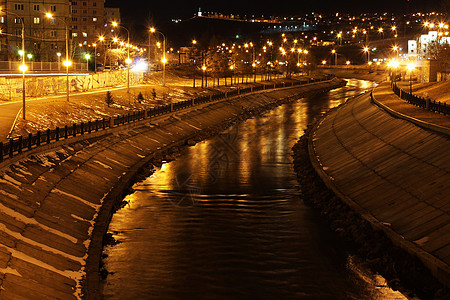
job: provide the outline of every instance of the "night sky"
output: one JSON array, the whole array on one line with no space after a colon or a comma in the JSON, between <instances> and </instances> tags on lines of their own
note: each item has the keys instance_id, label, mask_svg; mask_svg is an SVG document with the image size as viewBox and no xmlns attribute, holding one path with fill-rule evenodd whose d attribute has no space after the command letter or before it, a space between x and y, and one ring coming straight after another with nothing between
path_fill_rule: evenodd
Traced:
<instances>
[{"instance_id":1,"label":"night sky","mask_svg":"<svg viewBox=\"0 0 450 300\"><path fill-rule=\"evenodd\" d=\"M209 0L186 0L182 1L178 0L166 1L162 0L145 2L136 0L106 0L105 5L111 7L119 7L121 11L123 22L127 23L131 22L144 24L148 24L148 20L153 20L153 25L158 25L168 22L172 19L184 19L192 17L200 6L203 12L217 12L225 14L236 14L262 16L279 15L283 16L290 15L298 15L304 13L316 12L320 13L335 12L409 12L439 10L441 6L441 0L392 0L364 1L358 0L334 1L326 0L271 2L264 1L226 0L219 1Z\"/></svg>"}]
</instances>

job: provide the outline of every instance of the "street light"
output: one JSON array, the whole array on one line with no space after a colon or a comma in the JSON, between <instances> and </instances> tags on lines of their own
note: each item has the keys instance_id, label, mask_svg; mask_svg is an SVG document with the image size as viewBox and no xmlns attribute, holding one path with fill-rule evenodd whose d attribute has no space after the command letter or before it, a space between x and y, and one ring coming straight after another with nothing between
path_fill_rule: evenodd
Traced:
<instances>
[{"instance_id":1,"label":"street light","mask_svg":"<svg viewBox=\"0 0 450 300\"><path fill-rule=\"evenodd\" d=\"M337 51L334 49L332 49L331 53L334 54L335 58L335 65L337 65Z\"/></svg>"},{"instance_id":2,"label":"street light","mask_svg":"<svg viewBox=\"0 0 450 300\"><path fill-rule=\"evenodd\" d=\"M166 55L165 51L166 43L166 38L164 34L162 32L158 31L153 27L151 27L150 30L151 33L158 33L162 35L163 39L163 56L161 60L163 67L163 86L165 86L165 65L167 61L165 55ZM193 44L196 44L196 42L194 39Z\"/></svg>"},{"instance_id":3,"label":"street light","mask_svg":"<svg viewBox=\"0 0 450 300\"><path fill-rule=\"evenodd\" d=\"M412 63L411 63L407 65L407 67L410 73L410 93L412 96L412 73L415 68L415 65Z\"/></svg>"},{"instance_id":4,"label":"street light","mask_svg":"<svg viewBox=\"0 0 450 300\"><path fill-rule=\"evenodd\" d=\"M67 101L69 101L69 92L70 94L69 87L69 67L72 63L69 59L69 42L68 44L69 37L69 33L67 21L66 17L60 17L63 22L65 26L65 53L65 60L63 63L64 66L66 66L66 72L67 76L66 81L66 87ZM50 13L46 13L46 17L50 19L52 18L56 18L56 16L54 16Z\"/></svg>"},{"instance_id":5,"label":"street light","mask_svg":"<svg viewBox=\"0 0 450 300\"><path fill-rule=\"evenodd\" d=\"M129 92L130 72L129 74L130 69L130 65L131 61L129 53L130 44L129 37L129 30L125 27L124 26L119 24L116 22L112 22L112 26L115 27L120 27L126 30L127 32L127 58L125 61L127 65L127 93L129 94L130 90Z\"/></svg>"},{"instance_id":6,"label":"street light","mask_svg":"<svg viewBox=\"0 0 450 300\"><path fill-rule=\"evenodd\" d=\"M24 120L26 119L25 98L26 98L25 87L25 72L26 72L28 68L25 63L25 46L24 31L25 33L24 26L24 18L14 13L1 8L0 7L0 12L10 13L11 14L20 18L21 22L21 27L22 27L21 31L22 49L19 51L23 54L21 55L22 59L22 64L19 68L19 69L22 73L23 84L22 93L22 99L23 105L22 112L22 116Z\"/></svg>"},{"instance_id":7,"label":"street light","mask_svg":"<svg viewBox=\"0 0 450 300\"><path fill-rule=\"evenodd\" d=\"M89 71L88 68L89 70L89 65L88 67L90 56L91 58L90 54L86 53L88 54L85 54L86 63L87 71Z\"/></svg>"},{"instance_id":8,"label":"street light","mask_svg":"<svg viewBox=\"0 0 450 300\"><path fill-rule=\"evenodd\" d=\"M364 52L367 52L367 60L369 63L370 59L370 49L367 45L365 48L364 46Z\"/></svg>"}]
</instances>

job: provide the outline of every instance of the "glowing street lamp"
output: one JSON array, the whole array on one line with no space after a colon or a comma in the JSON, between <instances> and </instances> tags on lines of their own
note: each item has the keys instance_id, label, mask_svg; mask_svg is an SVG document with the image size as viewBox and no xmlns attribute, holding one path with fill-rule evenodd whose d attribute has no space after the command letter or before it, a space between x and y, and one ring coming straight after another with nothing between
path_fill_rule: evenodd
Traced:
<instances>
[{"instance_id":1,"label":"glowing street lamp","mask_svg":"<svg viewBox=\"0 0 450 300\"><path fill-rule=\"evenodd\" d=\"M65 25L65 60L63 63L65 67L66 65L67 81L66 85L67 95L67 101L69 101L69 73L68 69L71 64L71 62L69 59L69 42L68 44L69 37L69 33L67 21L66 17L62 17L61 19ZM52 13L46 13L46 17L51 19L56 17L51 14ZM60 56L59 54L58 58Z\"/></svg>"},{"instance_id":2,"label":"glowing street lamp","mask_svg":"<svg viewBox=\"0 0 450 300\"><path fill-rule=\"evenodd\" d=\"M131 61L129 53L130 46L129 48L130 43L129 36L129 30L125 27L124 26L119 24L116 22L112 22L112 26L115 27L120 27L126 30L127 34L127 45L128 43L127 52L127 58L125 62L127 63L127 91L128 95L130 92L129 88L130 82L130 72L129 74L130 69L130 65Z\"/></svg>"},{"instance_id":3,"label":"glowing street lamp","mask_svg":"<svg viewBox=\"0 0 450 300\"><path fill-rule=\"evenodd\" d=\"M407 65L407 69L409 70L410 74L410 93L412 96L412 73L415 68L415 64L411 63Z\"/></svg>"},{"instance_id":4,"label":"glowing street lamp","mask_svg":"<svg viewBox=\"0 0 450 300\"><path fill-rule=\"evenodd\" d=\"M23 73L22 76L23 81L22 94L22 100L23 104L22 111L22 116L24 120L26 119L25 102L26 93L25 92L25 72L26 72L28 68L25 63L25 37L24 32L25 34L24 25L24 18L12 12L8 11L5 9L0 8L1 13L2 12L9 13L20 18L21 22L20 21L22 29L21 32L22 47L20 51L19 50L19 55L21 55L22 60L22 64L19 68L19 70Z\"/></svg>"},{"instance_id":5,"label":"glowing street lamp","mask_svg":"<svg viewBox=\"0 0 450 300\"><path fill-rule=\"evenodd\" d=\"M369 63L370 59L370 49L367 45L365 48L364 46L364 50L363 48L364 52L368 53L367 54L367 60Z\"/></svg>"},{"instance_id":6,"label":"glowing street lamp","mask_svg":"<svg viewBox=\"0 0 450 300\"><path fill-rule=\"evenodd\" d=\"M337 51L334 49L332 49L331 53L334 54L335 58L335 65L337 65Z\"/></svg>"},{"instance_id":7,"label":"glowing street lamp","mask_svg":"<svg viewBox=\"0 0 450 300\"><path fill-rule=\"evenodd\" d=\"M63 63L63 64L66 68L66 89L67 101L69 101L70 88L69 83L69 67L71 66L72 62L70 60L66 59Z\"/></svg>"},{"instance_id":8,"label":"glowing street lamp","mask_svg":"<svg viewBox=\"0 0 450 300\"><path fill-rule=\"evenodd\" d=\"M85 70L89 71L89 60L91 56L89 55L91 54L85 54L86 63L86 67L87 69Z\"/></svg>"},{"instance_id":9,"label":"glowing street lamp","mask_svg":"<svg viewBox=\"0 0 450 300\"><path fill-rule=\"evenodd\" d=\"M166 59L165 55L166 55L165 51L166 39L165 35L161 32L156 30L153 26L151 29L150 27L150 32L153 33L158 33L162 35L163 39L163 56L161 60L163 67L163 86L165 86L165 65L167 60ZM193 41L192 41L194 45L197 43L194 39Z\"/></svg>"}]
</instances>

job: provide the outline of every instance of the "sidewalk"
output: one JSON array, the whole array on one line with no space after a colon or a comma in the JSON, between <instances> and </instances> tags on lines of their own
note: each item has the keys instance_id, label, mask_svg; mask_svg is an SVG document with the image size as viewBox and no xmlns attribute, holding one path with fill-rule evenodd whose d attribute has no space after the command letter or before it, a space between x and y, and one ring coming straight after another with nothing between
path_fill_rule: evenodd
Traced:
<instances>
[{"instance_id":1,"label":"sidewalk","mask_svg":"<svg viewBox=\"0 0 450 300\"><path fill-rule=\"evenodd\" d=\"M414 121L413 119L417 120L425 126L429 125L433 125L445 128L450 132L450 116L445 116L441 114L433 112L428 111L424 109L411 104L401 99L393 93L389 83L388 82L384 82L377 87L374 91L373 95L375 100L377 104L380 104L395 113L396 112L398 117L401 115L409 117L410 121Z\"/></svg>"},{"instance_id":2,"label":"sidewalk","mask_svg":"<svg viewBox=\"0 0 450 300\"><path fill-rule=\"evenodd\" d=\"M345 105L329 112L313 130L310 137L310 158L316 170L328 187L346 203L377 229L381 230L397 245L420 259L436 278L450 287L450 139L444 130L450 130L450 117L417 108L398 98L389 88L389 84L380 84L373 93L375 102L381 105L381 109L372 102L369 95L364 95L349 101ZM420 124L420 128L410 121ZM442 131L436 132L435 127Z\"/></svg>"}]
</instances>

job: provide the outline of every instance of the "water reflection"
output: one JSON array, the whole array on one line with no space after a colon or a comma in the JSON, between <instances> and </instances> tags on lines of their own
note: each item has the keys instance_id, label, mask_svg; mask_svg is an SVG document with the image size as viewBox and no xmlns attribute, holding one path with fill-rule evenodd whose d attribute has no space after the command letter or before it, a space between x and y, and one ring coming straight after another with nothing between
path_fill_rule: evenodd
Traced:
<instances>
[{"instance_id":1,"label":"water reflection","mask_svg":"<svg viewBox=\"0 0 450 300\"><path fill-rule=\"evenodd\" d=\"M364 89L365 82L355 80L345 87L317 97L303 99L277 108L260 117L254 118L223 132L214 138L191 147L176 161L165 164L154 174L135 186L136 191L125 199L130 203L114 215L109 229L121 243L107 249L106 268L114 274L108 276L104 289L104 297L114 299L147 298L168 299L394 299L400 296L385 288L381 294L371 277L361 270L346 253L343 246L315 211L303 204L292 167L290 149L302 134L308 122L322 112ZM385 290L390 294L383 297Z\"/></svg>"}]
</instances>

